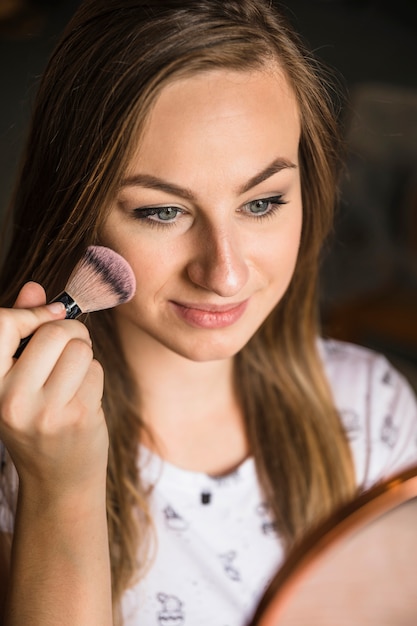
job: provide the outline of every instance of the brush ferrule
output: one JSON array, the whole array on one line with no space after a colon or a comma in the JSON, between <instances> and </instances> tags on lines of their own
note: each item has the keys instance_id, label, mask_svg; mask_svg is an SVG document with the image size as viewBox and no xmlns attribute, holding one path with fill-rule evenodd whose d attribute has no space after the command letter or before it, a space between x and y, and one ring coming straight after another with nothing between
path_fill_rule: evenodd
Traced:
<instances>
[{"instance_id":1,"label":"brush ferrule","mask_svg":"<svg viewBox=\"0 0 417 626\"><path fill-rule=\"evenodd\" d=\"M54 297L53 302L60 302L64 304L66 311L66 319L75 319L80 316L82 312L80 308L73 298L66 292L64 291L55 298Z\"/></svg>"}]
</instances>

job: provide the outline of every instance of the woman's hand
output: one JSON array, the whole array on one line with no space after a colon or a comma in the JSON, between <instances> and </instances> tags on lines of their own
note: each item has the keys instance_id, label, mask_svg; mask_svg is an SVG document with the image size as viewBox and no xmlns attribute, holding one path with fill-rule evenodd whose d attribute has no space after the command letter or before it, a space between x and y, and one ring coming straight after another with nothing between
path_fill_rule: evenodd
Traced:
<instances>
[{"instance_id":1,"label":"woman's hand","mask_svg":"<svg viewBox=\"0 0 417 626\"><path fill-rule=\"evenodd\" d=\"M45 305L45 293L38 283L28 283L22 289L13 309L0 309L0 435L13 460L19 475L19 494L10 564L0 560L0 578L8 589L6 605L0 609L0 622L6 626L24 626L29 623L33 626L112 626L111 582L106 510L106 478L108 435L101 404L103 389L103 373L100 365L94 360L88 331L81 322L65 319L65 310ZM21 339L34 333L18 360L13 357Z\"/></svg>"},{"instance_id":2,"label":"woman's hand","mask_svg":"<svg viewBox=\"0 0 417 626\"><path fill-rule=\"evenodd\" d=\"M88 330L81 322L65 319L64 307L45 305L45 292L37 283L27 283L20 292L13 309L0 309L0 437L6 445L18 471L21 485L30 487L26 493L32 493L34 497L59 498L103 482L106 468L108 443L107 430L101 406L103 387L103 373L100 365L94 360ZM21 340L33 332L33 336L18 360L12 358Z\"/></svg>"}]
</instances>

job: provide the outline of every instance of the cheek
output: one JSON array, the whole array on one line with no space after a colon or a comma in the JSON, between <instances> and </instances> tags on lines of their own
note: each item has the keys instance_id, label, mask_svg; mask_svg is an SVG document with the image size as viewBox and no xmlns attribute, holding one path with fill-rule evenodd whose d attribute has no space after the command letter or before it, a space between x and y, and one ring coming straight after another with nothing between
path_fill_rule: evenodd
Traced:
<instances>
[{"instance_id":1,"label":"cheek","mask_svg":"<svg viewBox=\"0 0 417 626\"><path fill-rule=\"evenodd\" d=\"M136 277L137 285L137 295L146 293L152 299L157 296L158 292L168 283L177 281L182 274L184 263L184 249L178 249L178 245L174 245L160 239L152 242L152 238L147 239L136 238L126 249L126 258L131 265Z\"/></svg>"},{"instance_id":2,"label":"cheek","mask_svg":"<svg viewBox=\"0 0 417 626\"><path fill-rule=\"evenodd\" d=\"M302 223L302 214L301 210L291 215L290 219L286 220L285 224L281 223L274 233L272 230L267 239L259 242L259 253L263 261L263 267L269 272L276 282L289 282L296 264L300 244Z\"/></svg>"},{"instance_id":3,"label":"cheek","mask_svg":"<svg viewBox=\"0 0 417 626\"><path fill-rule=\"evenodd\" d=\"M299 251L301 239L302 227L302 211L301 208L297 215L297 219L295 219L287 235L284 248L284 253L287 258L290 265L294 268L296 263Z\"/></svg>"},{"instance_id":4,"label":"cheek","mask_svg":"<svg viewBox=\"0 0 417 626\"><path fill-rule=\"evenodd\" d=\"M154 233L150 230L141 229L135 222L125 222L121 224L111 215L102 231L100 238L101 243L113 249L126 259L133 269L137 283L137 294L145 291L149 292L158 284L165 281L169 275L175 273L181 251L176 249L175 243L168 237L161 237L161 233Z\"/></svg>"}]
</instances>

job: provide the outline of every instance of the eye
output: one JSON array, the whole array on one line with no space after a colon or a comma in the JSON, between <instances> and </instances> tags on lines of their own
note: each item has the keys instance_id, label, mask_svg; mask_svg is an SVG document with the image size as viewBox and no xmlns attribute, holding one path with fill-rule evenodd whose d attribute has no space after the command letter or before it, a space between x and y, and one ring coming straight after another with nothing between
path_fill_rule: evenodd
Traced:
<instances>
[{"instance_id":1,"label":"eye","mask_svg":"<svg viewBox=\"0 0 417 626\"><path fill-rule=\"evenodd\" d=\"M179 215L183 213L179 208L169 206L164 207L151 207L134 209L133 213L135 218L136 219L144 221L153 225L167 225L175 223L175 222Z\"/></svg>"},{"instance_id":2,"label":"eye","mask_svg":"<svg viewBox=\"0 0 417 626\"><path fill-rule=\"evenodd\" d=\"M278 210L281 205L286 204L284 200L282 195L278 195L272 197L261 199L257 199L250 202L244 205L243 211L250 215L257 217L262 217L273 213Z\"/></svg>"}]
</instances>

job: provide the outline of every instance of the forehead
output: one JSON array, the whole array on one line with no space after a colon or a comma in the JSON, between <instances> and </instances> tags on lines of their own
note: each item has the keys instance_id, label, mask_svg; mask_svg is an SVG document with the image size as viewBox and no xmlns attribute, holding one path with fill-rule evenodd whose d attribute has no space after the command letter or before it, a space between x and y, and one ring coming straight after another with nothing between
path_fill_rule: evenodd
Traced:
<instances>
[{"instance_id":1,"label":"forehead","mask_svg":"<svg viewBox=\"0 0 417 626\"><path fill-rule=\"evenodd\" d=\"M261 165L278 156L297 161L300 130L300 117L295 95L282 71L276 67L253 71L213 70L173 81L161 91L149 116L129 169L134 171L138 169L151 169L152 173L161 174L178 169L183 164L189 168L217 164L222 167L243 162L252 159Z\"/></svg>"}]
</instances>

